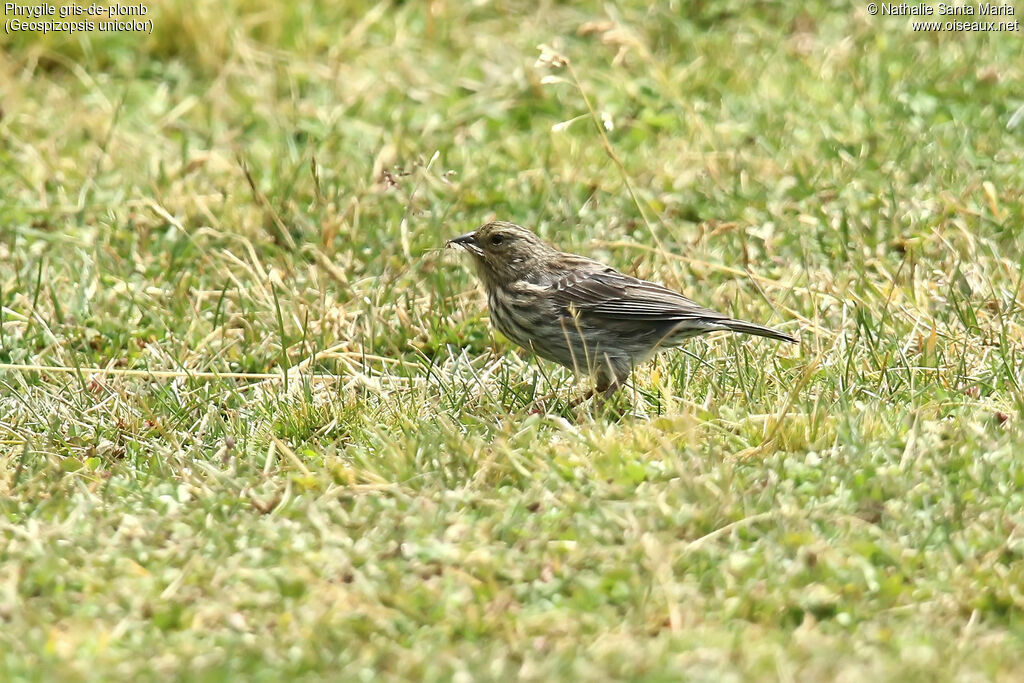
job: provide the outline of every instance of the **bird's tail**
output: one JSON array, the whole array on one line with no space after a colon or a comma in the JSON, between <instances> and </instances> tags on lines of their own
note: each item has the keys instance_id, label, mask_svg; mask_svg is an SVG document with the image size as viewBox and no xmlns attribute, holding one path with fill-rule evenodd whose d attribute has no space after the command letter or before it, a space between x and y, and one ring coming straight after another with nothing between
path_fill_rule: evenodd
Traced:
<instances>
[{"instance_id":1,"label":"bird's tail","mask_svg":"<svg viewBox=\"0 0 1024 683\"><path fill-rule=\"evenodd\" d=\"M795 344L799 343L797 339L783 332L771 328L740 320L730 319L717 322L722 326L734 332L755 335Z\"/></svg>"}]
</instances>

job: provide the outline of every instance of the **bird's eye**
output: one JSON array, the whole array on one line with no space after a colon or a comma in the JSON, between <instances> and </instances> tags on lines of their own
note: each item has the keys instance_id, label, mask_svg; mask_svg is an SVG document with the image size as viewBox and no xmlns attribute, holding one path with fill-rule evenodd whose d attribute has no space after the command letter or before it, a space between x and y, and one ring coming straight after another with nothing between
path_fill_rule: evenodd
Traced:
<instances>
[{"instance_id":1,"label":"bird's eye","mask_svg":"<svg viewBox=\"0 0 1024 683\"><path fill-rule=\"evenodd\" d=\"M504 241L504 237L499 234L491 236L490 242L492 246L500 246Z\"/></svg>"}]
</instances>

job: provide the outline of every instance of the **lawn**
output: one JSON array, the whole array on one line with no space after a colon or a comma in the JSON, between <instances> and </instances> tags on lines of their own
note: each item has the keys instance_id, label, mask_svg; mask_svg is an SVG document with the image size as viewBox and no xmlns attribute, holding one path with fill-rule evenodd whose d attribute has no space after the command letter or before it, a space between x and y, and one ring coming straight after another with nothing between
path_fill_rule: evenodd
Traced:
<instances>
[{"instance_id":1,"label":"lawn","mask_svg":"<svg viewBox=\"0 0 1024 683\"><path fill-rule=\"evenodd\" d=\"M2 680L820 680L1020 680L1024 675L1024 236L1024 71L1020 32L913 31L910 17L870 15L861 3L699 2L410 2L282 3L167 0L147 6L152 32L9 33L0 38L0 673ZM496 217L531 226L549 241L683 291L700 304L797 335L800 346L716 333L643 365L610 405L573 404L586 388L566 369L535 360L492 329L472 269L443 241Z\"/></svg>"}]
</instances>

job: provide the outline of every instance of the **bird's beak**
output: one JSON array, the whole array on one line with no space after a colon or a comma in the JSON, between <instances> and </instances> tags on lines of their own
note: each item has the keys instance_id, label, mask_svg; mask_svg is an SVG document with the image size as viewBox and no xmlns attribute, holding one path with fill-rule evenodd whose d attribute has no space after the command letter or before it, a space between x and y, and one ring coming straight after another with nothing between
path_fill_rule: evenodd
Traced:
<instances>
[{"instance_id":1,"label":"bird's beak","mask_svg":"<svg viewBox=\"0 0 1024 683\"><path fill-rule=\"evenodd\" d=\"M475 238L475 232L470 232L449 240L445 245L449 248L456 247L461 247L470 252L478 254L482 252Z\"/></svg>"}]
</instances>

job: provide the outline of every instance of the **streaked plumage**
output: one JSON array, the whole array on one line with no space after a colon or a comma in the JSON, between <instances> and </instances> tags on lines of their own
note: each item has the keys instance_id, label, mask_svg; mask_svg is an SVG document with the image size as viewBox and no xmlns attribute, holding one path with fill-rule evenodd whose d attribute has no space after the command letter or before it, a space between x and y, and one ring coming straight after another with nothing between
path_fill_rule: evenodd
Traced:
<instances>
[{"instance_id":1,"label":"streaked plumage","mask_svg":"<svg viewBox=\"0 0 1024 683\"><path fill-rule=\"evenodd\" d=\"M678 345L692 336L725 329L795 343L796 339L780 331L730 317L702 307L678 293L654 283L634 278L592 259L558 251L521 226L498 220L449 241L447 246L460 246L470 253L487 294L491 319L497 329L517 344L540 356L596 378L596 390L610 394L625 381L633 367L661 350Z\"/></svg>"}]
</instances>

